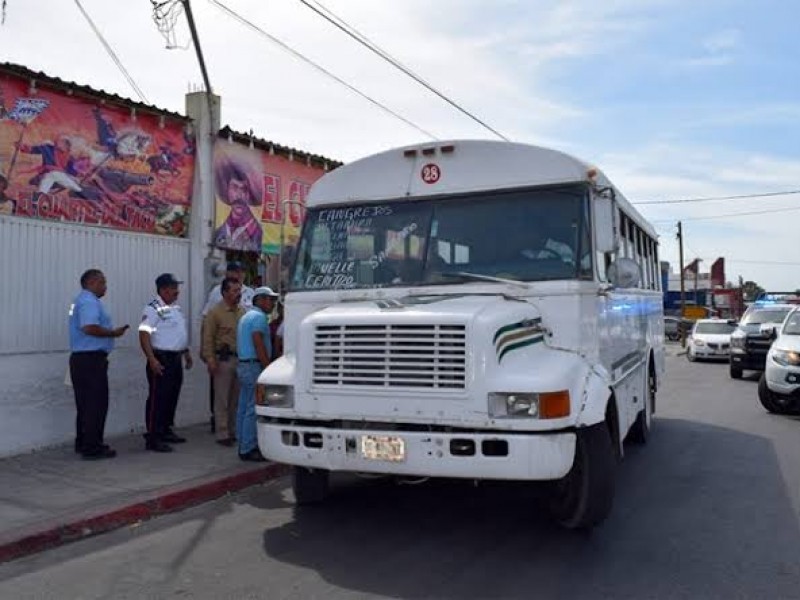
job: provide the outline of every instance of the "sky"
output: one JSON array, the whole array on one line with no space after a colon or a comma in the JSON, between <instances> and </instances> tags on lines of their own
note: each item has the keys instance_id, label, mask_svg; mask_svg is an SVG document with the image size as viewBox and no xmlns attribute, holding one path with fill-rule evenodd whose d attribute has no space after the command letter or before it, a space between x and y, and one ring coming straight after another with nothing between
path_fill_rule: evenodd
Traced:
<instances>
[{"instance_id":1,"label":"sky","mask_svg":"<svg viewBox=\"0 0 800 600\"><path fill-rule=\"evenodd\" d=\"M570 153L600 168L659 232L660 258L678 268L677 221L683 224L685 263L700 257L703 272L719 257L725 257L727 281L751 280L772 291L800 289L799 193L754 198L657 204L653 202L800 191L800 54L797 29L800 4L794 0L510 0L318 0L327 8L459 105L513 141L546 146ZM402 145L438 139L497 139L495 135L333 27L298 0L218 0L250 22L415 125L386 112L233 18L211 0L190 0L213 90L222 97L222 126L344 162ZM139 100L84 18L75 0L7 0L5 23L0 28L0 61L16 63L49 75ZM79 0L151 105L183 113L185 93L200 86L202 78L184 15L173 28L178 47L171 50L153 20L150 0Z\"/></svg>"}]
</instances>

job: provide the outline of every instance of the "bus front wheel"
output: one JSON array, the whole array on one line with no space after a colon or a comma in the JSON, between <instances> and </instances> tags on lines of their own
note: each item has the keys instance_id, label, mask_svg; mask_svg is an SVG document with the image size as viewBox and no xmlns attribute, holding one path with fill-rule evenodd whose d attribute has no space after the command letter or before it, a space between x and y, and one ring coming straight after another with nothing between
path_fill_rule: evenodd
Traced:
<instances>
[{"instance_id":1,"label":"bus front wheel","mask_svg":"<svg viewBox=\"0 0 800 600\"><path fill-rule=\"evenodd\" d=\"M574 462L570 472L563 478L554 482L549 499L550 510L554 518L563 526L570 529L587 529L599 524L609 515L613 503L616 465L610 432L606 423L602 422L592 426L579 429L576 433L577 437Z\"/></svg>"},{"instance_id":2,"label":"bus front wheel","mask_svg":"<svg viewBox=\"0 0 800 600\"><path fill-rule=\"evenodd\" d=\"M294 466L292 469L292 489L295 497L296 505L303 506L322 503L326 499L329 489L329 472L326 470Z\"/></svg>"}]
</instances>

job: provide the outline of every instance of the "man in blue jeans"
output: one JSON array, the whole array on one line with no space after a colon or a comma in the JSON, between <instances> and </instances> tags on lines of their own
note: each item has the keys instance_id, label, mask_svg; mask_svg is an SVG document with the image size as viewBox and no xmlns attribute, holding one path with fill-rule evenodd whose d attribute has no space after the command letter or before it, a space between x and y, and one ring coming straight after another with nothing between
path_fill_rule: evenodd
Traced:
<instances>
[{"instance_id":1,"label":"man in blue jeans","mask_svg":"<svg viewBox=\"0 0 800 600\"><path fill-rule=\"evenodd\" d=\"M278 296L270 287L259 287L253 292L253 306L239 321L237 329L237 352L238 358L237 373L240 385L240 393L237 411L236 427L239 445L238 449L240 460L259 462L266 460L258 449L255 408L255 389L257 380L262 371L269 364L272 353L269 325L269 317Z\"/></svg>"}]
</instances>

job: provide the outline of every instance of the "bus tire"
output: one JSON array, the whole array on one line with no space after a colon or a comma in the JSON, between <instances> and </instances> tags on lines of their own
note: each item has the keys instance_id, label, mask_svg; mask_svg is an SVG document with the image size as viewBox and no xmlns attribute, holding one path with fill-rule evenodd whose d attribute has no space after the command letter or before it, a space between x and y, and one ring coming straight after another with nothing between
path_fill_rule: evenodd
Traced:
<instances>
[{"instance_id":1,"label":"bus tire","mask_svg":"<svg viewBox=\"0 0 800 600\"><path fill-rule=\"evenodd\" d=\"M655 377L652 368L650 368L647 383L647 397L643 407L639 412L628 434L628 439L637 444L646 444L649 437L652 426L652 418L655 411L656 384Z\"/></svg>"},{"instance_id":2,"label":"bus tire","mask_svg":"<svg viewBox=\"0 0 800 600\"><path fill-rule=\"evenodd\" d=\"M729 368L730 377L734 379L741 379L743 374L743 370L739 367L737 367L731 364Z\"/></svg>"},{"instance_id":3,"label":"bus tire","mask_svg":"<svg viewBox=\"0 0 800 600\"><path fill-rule=\"evenodd\" d=\"M616 464L612 442L608 427L605 421L597 424L577 430L575 456L572 468L566 476L553 483L549 498L549 508L554 519L564 527L570 529L589 529L599 524L606 519L612 509L615 486L615 471Z\"/></svg>"},{"instance_id":4,"label":"bus tire","mask_svg":"<svg viewBox=\"0 0 800 600\"><path fill-rule=\"evenodd\" d=\"M759 379L758 390L759 399L762 405L768 412L776 414L788 414L789 410L787 403L781 402L774 392L769 389L766 382L766 378L763 373Z\"/></svg>"},{"instance_id":5,"label":"bus tire","mask_svg":"<svg viewBox=\"0 0 800 600\"><path fill-rule=\"evenodd\" d=\"M292 488L295 498L296 505L304 506L322 503L326 499L329 489L329 472L326 470L294 466L292 469Z\"/></svg>"}]
</instances>

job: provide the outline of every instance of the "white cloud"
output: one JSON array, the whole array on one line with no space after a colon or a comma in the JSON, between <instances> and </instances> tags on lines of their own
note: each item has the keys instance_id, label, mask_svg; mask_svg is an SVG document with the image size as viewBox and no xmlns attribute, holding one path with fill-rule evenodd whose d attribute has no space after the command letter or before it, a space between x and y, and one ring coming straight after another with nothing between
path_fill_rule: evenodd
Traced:
<instances>
[{"instance_id":1,"label":"white cloud","mask_svg":"<svg viewBox=\"0 0 800 600\"><path fill-rule=\"evenodd\" d=\"M674 265L678 264L678 247L675 236L677 220L683 221L686 261L698 256L708 262L726 256L728 280L734 281L740 275L770 289L795 288L800 280L800 267L768 264L796 255L797 223L800 212L796 195L747 199L637 206L637 210L655 224L660 235L660 257ZM727 196L798 189L800 178L800 160L749 153L719 146L673 143L649 144L626 151L606 154L598 163L631 202ZM723 216L737 213L750 213L775 209L790 211L740 216Z\"/></svg>"},{"instance_id":2,"label":"white cloud","mask_svg":"<svg viewBox=\"0 0 800 600\"><path fill-rule=\"evenodd\" d=\"M709 34L705 39L701 40L700 44L705 51L702 56L689 58L678 61L678 65L687 68L702 68L726 66L732 64L741 41L742 36L740 31L735 29L726 29Z\"/></svg>"},{"instance_id":3,"label":"white cloud","mask_svg":"<svg viewBox=\"0 0 800 600\"><path fill-rule=\"evenodd\" d=\"M602 55L610 71L627 56L663 60L649 33L664 34L662 23L677 15L690 0L504 0L487 4L482 0L407 0L403 2L378 2L374 0L326 0L326 5L418 74L509 137L568 150L595 161L632 201L714 196L787 189L800 181L798 152L749 152L700 139L695 129L714 126L727 133L744 124L757 138L759 148L769 148L768 135L756 129L763 124L795 127L800 115L800 105L766 96L758 106L739 101L734 110L730 96L712 99L706 106L721 107L714 115L681 103L680 86L663 90L663 113L642 119L626 113L627 106L640 110L637 100L623 97L627 82L618 69L620 91L596 99L592 93L600 78L580 68ZM192 3L215 91L222 96L223 124L296 148L344 160L422 139L421 135L227 17L208 2ZM442 138L494 136L344 36L298 2L265 2L261 0L224 0L241 14L394 110ZM74 6L60 0L9 2L8 18L0 36L5 59L59 77L131 97L132 93ZM193 49L167 51L151 19L149 3L81 0L153 104L182 113L185 91L201 79ZM649 219L684 220L693 252L766 259L795 252L794 214L701 221L687 220L756 206L775 207L797 202L793 199L639 207ZM746 34L749 46L754 32L710 25L680 66L691 69L738 68ZM674 262L672 232L663 237L663 256ZM640 123L663 122L655 134L634 130ZM784 282L800 281L800 274L784 274ZM759 281L758 265L745 277ZM181 19L178 26L184 42L187 32ZM599 128L599 119L608 119L608 129ZM610 96L617 105L602 105ZM626 147L627 139L642 140Z\"/></svg>"}]
</instances>

